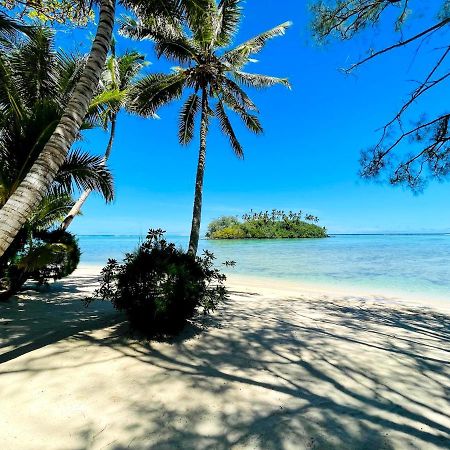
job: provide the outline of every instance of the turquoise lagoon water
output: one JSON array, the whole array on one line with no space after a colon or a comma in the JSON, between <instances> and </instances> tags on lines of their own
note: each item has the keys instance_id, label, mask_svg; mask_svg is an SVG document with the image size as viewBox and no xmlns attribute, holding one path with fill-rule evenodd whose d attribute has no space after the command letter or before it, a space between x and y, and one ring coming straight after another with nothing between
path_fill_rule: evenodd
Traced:
<instances>
[{"instance_id":1,"label":"turquoise lagoon water","mask_svg":"<svg viewBox=\"0 0 450 450\"><path fill-rule=\"evenodd\" d=\"M269 240L215 241L201 240L200 250L207 249L213 252L217 258L217 265L229 259L237 262L236 266L232 268L222 267L224 272L259 277L280 279L339 288L353 287L417 295L450 300L450 234L437 235L333 235L327 239ZM143 238L137 236L80 236L80 245L83 253L81 265L104 265L108 258L122 259L124 252L133 250ZM188 241L187 237L167 235L167 239L185 248Z\"/></svg>"}]
</instances>

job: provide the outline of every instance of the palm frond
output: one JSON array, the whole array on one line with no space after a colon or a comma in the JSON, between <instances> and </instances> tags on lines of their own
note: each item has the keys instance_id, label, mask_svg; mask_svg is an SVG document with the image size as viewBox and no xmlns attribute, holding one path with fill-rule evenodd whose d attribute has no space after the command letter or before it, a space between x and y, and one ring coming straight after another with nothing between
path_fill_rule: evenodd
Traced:
<instances>
[{"instance_id":1,"label":"palm frond","mask_svg":"<svg viewBox=\"0 0 450 450\"><path fill-rule=\"evenodd\" d=\"M32 37L17 47L11 54L11 65L13 69L17 85L17 90L24 101L30 107L37 101L47 98L51 98L55 96L58 89L58 75L56 71L56 53L53 47L53 39L54 33L50 30L42 27L36 29Z\"/></svg>"},{"instance_id":2,"label":"palm frond","mask_svg":"<svg viewBox=\"0 0 450 450\"><path fill-rule=\"evenodd\" d=\"M154 41L163 40L170 40L179 38L185 35L180 22L171 17L155 15L142 15L143 20L137 20L129 16L122 16L119 20L119 33L124 36L132 39L141 40L149 39Z\"/></svg>"},{"instance_id":3,"label":"palm frond","mask_svg":"<svg viewBox=\"0 0 450 450\"><path fill-rule=\"evenodd\" d=\"M158 57L164 56L169 59L184 63L194 59L196 54L196 47L195 42L184 33L182 27L171 19L159 16L146 17L144 22L138 21L129 17L125 17L121 22L121 34L134 39L149 39L155 41L155 50Z\"/></svg>"},{"instance_id":4,"label":"palm frond","mask_svg":"<svg viewBox=\"0 0 450 450\"><path fill-rule=\"evenodd\" d=\"M267 41L273 38L284 35L287 29L291 26L292 22L286 22L256 36L241 44L226 53L222 56L222 59L233 67L238 69L245 65L249 60L250 55L253 55L261 51Z\"/></svg>"},{"instance_id":5,"label":"palm frond","mask_svg":"<svg viewBox=\"0 0 450 450\"><path fill-rule=\"evenodd\" d=\"M216 35L218 12L218 8L216 0L183 0L182 4L184 11L184 15L188 25L192 33L194 41L202 48L212 47L213 46Z\"/></svg>"},{"instance_id":6,"label":"palm frond","mask_svg":"<svg viewBox=\"0 0 450 450\"><path fill-rule=\"evenodd\" d=\"M269 76L258 74L253 74L245 72L239 71L234 71L233 74L234 78L239 82L249 87L258 88L264 88L271 87L277 84L283 85L289 89L292 88L287 78L281 78Z\"/></svg>"},{"instance_id":7,"label":"palm frond","mask_svg":"<svg viewBox=\"0 0 450 450\"><path fill-rule=\"evenodd\" d=\"M225 76L222 80L221 91L227 95L234 97L235 99L243 108L255 111L258 111L258 108L246 93L237 83L230 79Z\"/></svg>"},{"instance_id":8,"label":"palm frond","mask_svg":"<svg viewBox=\"0 0 450 450\"><path fill-rule=\"evenodd\" d=\"M39 231L43 231L48 229L54 225L60 223L66 216L69 213L75 202L69 194L53 194L49 193L43 198L34 212L28 221L28 225L34 230Z\"/></svg>"},{"instance_id":9,"label":"palm frond","mask_svg":"<svg viewBox=\"0 0 450 450\"><path fill-rule=\"evenodd\" d=\"M90 103L88 111L86 120L90 121L91 120L99 119L105 113L111 112L110 113L118 112L122 105L124 104L127 93L126 91L117 89L112 90L108 90L102 91L95 96Z\"/></svg>"},{"instance_id":10,"label":"palm frond","mask_svg":"<svg viewBox=\"0 0 450 450\"><path fill-rule=\"evenodd\" d=\"M142 22L132 17L128 16L123 16L118 20L119 26L119 34L130 39L141 40L150 39L151 29L146 27Z\"/></svg>"},{"instance_id":11,"label":"palm frond","mask_svg":"<svg viewBox=\"0 0 450 450\"><path fill-rule=\"evenodd\" d=\"M4 12L0 11L0 45L3 46L9 47L13 44L17 37L18 33L21 33L32 37L35 27L24 24L7 16Z\"/></svg>"},{"instance_id":12,"label":"palm frond","mask_svg":"<svg viewBox=\"0 0 450 450\"><path fill-rule=\"evenodd\" d=\"M173 21L180 20L183 12L183 8L184 0L154 0L137 2L134 0L122 0L121 4L129 10L134 12L137 17L160 17L173 20Z\"/></svg>"},{"instance_id":13,"label":"palm frond","mask_svg":"<svg viewBox=\"0 0 450 450\"><path fill-rule=\"evenodd\" d=\"M14 79L14 74L10 63L10 59L0 53L0 110L2 118L6 121L8 117L13 117L18 125L20 124L24 111L24 107L19 93L17 90L17 84Z\"/></svg>"},{"instance_id":14,"label":"palm frond","mask_svg":"<svg viewBox=\"0 0 450 450\"><path fill-rule=\"evenodd\" d=\"M225 46L230 44L237 31L239 25L242 12L241 4L242 0L220 0L218 7L218 19L215 43L220 46Z\"/></svg>"},{"instance_id":15,"label":"palm frond","mask_svg":"<svg viewBox=\"0 0 450 450\"><path fill-rule=\"evenodd\" d=\"M69 153L66 159L56 177L52 187L54 193L72 193L74 184L80 190L91 190L99 192L104 198L108 202L112 201L114 197L113 179L111 173L105 164L104 157L90 155L89 153L78 150L74 150Z\"/></svg>"},{"instance_id":16,"label":"palm frond","mask_svg":"<svg viewBox=\"0 0 450 450\"><path fill-rule=\"evenodd\" d=\"M257 116L249 113L246 110L233 96L230 96L226 93L222 93L222 101L226 106L239 115L242 120L249 130L256 134L259 134L263 132L263 129L259 120Z\"/></svg>"},{"instance_id":17,"label":"palm frond","mask_svg":"<svg viewBox=\"0 0 450 450\"><path fill-rule=\"evenodd\" d=\"M194 43L190 40L183 37L178 39L166 40L160 40L156 41L155 46L155 51L159 59L163 55L168 59L183 64L197 59L197 50Z\"/></svg>"},{"instance_id":18,"label":"palm frond","mask_svg":"<svg viewBox=\"0 0 450 450\"><path fill-rule=\"evenodd\" d=\"M124 54L117 58L117 66L119 77L119 89L123 90L128 88L143 69L151 63L146 61L144 55L136 51L126 51Z\"/></svg>"},{"instance_id":19,"label":"palm frond","mask_svg":"<svg viewBox=\"0 0 450 450\"><path fill-rule=\"evenodd\" d=\"M85 56L65 53L63 50L59 50L55 56L56 61L57 81L57 86L60 93L61 100L64 107L67 103L69 98L76 84L79 80L83 72L87 59Z\"/></svg>"},{"instance_id":20,"label":"palm frond","mask_svg":"<svg viewBox=\"0 0 450 450\"><path fill-rule=\"evenodd\" d=\"M200 108L200 100L197 94L193 93L195 94L190 95L183 107L180 114L179 123L179 128L178 132L179 142L183 145L187 145L192 139L194 134L195 116Z\"/></svg>"},{"instance_id":21,"label":"palm frond","mask_svg":"<svg viewBox=\"0 0 450 450\"><path fill-rule=\"evenodd\" d=\"M129 93L129 99L127 107L130 111L145 116L154 116L158 108L173 100L181 97L185 85L187 81L187 77L186 70L178 73L169 75L163 74L151 74L137 81Z\"/></svg>"},{"instance_id":22,"label":"palm frond","mask_svg":"<svg viewBox=\"0 0 450 450\"><path fill-rule=\"evenodd\" d=\"M238 158L243 158L244 154L243 149L236 136L232 126L226 113L224 109L223 102L219 101L216 106L215 112L217 117L218 117L222 132L229 138L230 144L234 152Z\"/></svg>"}]
</instances>

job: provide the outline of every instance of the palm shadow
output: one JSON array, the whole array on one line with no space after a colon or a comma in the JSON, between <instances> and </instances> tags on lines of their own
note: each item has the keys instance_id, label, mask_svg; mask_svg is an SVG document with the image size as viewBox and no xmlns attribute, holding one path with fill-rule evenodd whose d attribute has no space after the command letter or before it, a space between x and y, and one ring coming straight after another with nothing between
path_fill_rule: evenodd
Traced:
<instances>
[{"instance_id":1,"label":"palm shadow","mask_svg":"<svg viewBox=\"0 0 450 450\"><path fill-rule=\"evenodd\" d=\"M180 337L171 343L172 350L150 343L123 341L123 335L112 336L107 340L98 341L92 336L85 337L94 345L105 345L127 358L131 358L169 374L167 380L181 377L191 389L224 399L231 398L238 386L260 393L232 413L222 410L216 411L205 405L194 405L189 411L162 403L133 405L150 424L140 435L135 435L136 423L129 427L131 448L194 448L204 449L253 448L275 449L294 448L329 449L390 449L414 446L418 448L450 448L450 317L444 313L404 306L394 309L380 303L361 305L361 298L347 298L340 302L329 300L308 301L304 315L291 308L292 303L303 299L278 300L279 304L253 302L253 298L241 298L237 305L232 301L224 305L218 317L199 319L188 327ZM218 423L214 433L200 433L208 416ZM277 408L264 400L265 393L269 396L278 395L285 399ZM364 354L367 349L376 351L377 361L372 362ZM160 430L158 438L147 438L155 429ZM116 443L115 450L127 448L129 444ZM390 361L386 368L381 367L384 361Z\"/></svg>"},{"instance_id":2,"label":"palm shadow","mask_svg":"<svg viewBox=\"0 0 450 450\"><path fill-rule=\"evenodd\" d=\"M1 329L3 350L0 361L5 362L29 352L71 337L66 349L55 348L54 353L73 350L77 345L93 352L87 363L74 361L69 367L75 375L78 367L100 361L100 354L108 355L106 360L126 360L130 370L139 370L140 378L133 377L133 389L141 394L136 398L122 398L120 408L127 412L127 420L115 434L104 441L96 423L87 423L77 436L84 442L83 448L98 448L104 444L113 449L216 449L241 448L285 449L347 449L450 448L450 317L442 312L406 306L392 308L381 302L368 303L363 299L352 297L341 299L265 299L256 294L243 296L238 292L213 316L196 318L177 338L163 342L145 342L130 335L121 315L112 310L111 305L97 302L87 309L73 297L82 297L95 279L73 279L62 288L48 294L49 300L17 300ZM37 367L25 365L20 371L29 371L31 375L60 369L47 363ZM95 395L102 400L111 393L106 383ZM181 384L174 402L159 393L168 393ZM44 330L39 340L30 340L37 330ZM88 332L108 327L106 335ZM46 361L52 361L52 352L46 354Z\"/></svg>"},{"instance_id":3,"label":"palm shadow","mask_svg":"<svg viewBox=\"0 0 450 450\"><path fill-rule=\"evenodd\" d=\"M91 295L92 289L98 285L98 278L91 276L74 276L66 279L62 282L54 283L48 287L37 288L30 283L26 289L6 303L0 305L0 364L4 363L38 349L62 340L80 333L100 329L122 322L125 317L115 311L109 303L97 302L90 308L86 308L83 299ZM36 295L36 291L45 292L45 296Z\"/></svg>"}]
</instances>

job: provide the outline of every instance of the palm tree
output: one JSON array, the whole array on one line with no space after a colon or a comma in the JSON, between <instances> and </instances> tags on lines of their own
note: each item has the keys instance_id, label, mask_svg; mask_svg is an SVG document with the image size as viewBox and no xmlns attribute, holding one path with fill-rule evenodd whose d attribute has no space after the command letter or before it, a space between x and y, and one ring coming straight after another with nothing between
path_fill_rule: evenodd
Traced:
<instances>
[{"instance_id":1,"label":"palm tree","mask_svg":"<svg viewBox=\"0 0 450 450\"><path fill-rule=\"evenodd\" d=\"M0 11L0 47L10 47L13 42L15 41L18 35L23 34L31 36L35 27L26 25L19 22L7 16L7 15Z\"/></svg>"},{"instance_id":2,"label":"palm tree","mask_svg":"<svg viewBox=\"0 0 450 450\"><path fill-rule=\"evenodd\" d=\"M279 84L290 87L287 79L246 72L242 70L247 63L252 62L251 56L261 51L268 40L284 34L291 22L286 22L251 39L229 50L229 48L237 31L241 16L241 0L222 0L217 4L215 0L180 0L180 16L168 17L151 15L143 8L135 10L140 20L125 19L122 29L125 35L140 39L153 39L158 57L164 56L179 64L172 74L152 74L139 81L130 95L132 108L141 115L153 115L160 106L181 97L187 88L191 91L181 110L178 135L181 144L186 145L193 140L196 116L200 115L200 141L192 222L188 253L195 255L198 247L201 217L203 188L208 128L212 117L217 117L222 131L228 138L237 157L243 158L243 149L236 136L226 109L233 111L242 120L249 130L255 133L262 133L262 128L257 116L257 108L242 87L264 88Z\"/></svg>"},{"instance_id":3,"label":"palm tree","mask_svg":"<svg viewBox=\"0 0 450 450\"><path fill-rule=\"evenodd\" d=\"M37 28L32 38L20 43L7 53L0 53L1 80L0 91L0 207L7 203L14 194L39 156L63 114L65 105L82 73L85 62L82 58L73 57L53 49L53 33L46 28ZM75 150L68 153L44 195L50 191L58 193L72 193L74 185L83 189L93 189L101 192L107 201L113 200L112 178L101 157L91 155L80 150ZM97 117L97 112L93 109L90 115L83 121L82 128L90 128Z\"/></svg>"},{"instance_id":4,"label":"palm tree","mask_svg":"<svg viewBox=\"0 0 450 450\"><path fill-rule=\"evenodd\" d=\"M106 63L105 69L100 80L99 93L96 95L91 103L91 110L97 109L97 115L103 125L104 128L110 127L109 137L103 158L104 163L108 160L111 153L115 136L117 117L120 110L126 106L128 92L135 82L137 77L141 71L147 64L143 55L136 51L127 51L122 56L116 57L115 51L114 40L113 42L111 54ZM93 189L86 189L82 193L61 224L61 229L65 230L69 227L73 220L80 212L82 207L91 193Z\"/></svg>"},{"instance_id":5,"label":"palm tree","mask_svg":"<svg viewBox=\"0 0 450 450\"><path fill-rule=\"evenodd\" d=\"M38 28L29 40L19 43L6 53L0 52L0 74L2 82L0 86L0 207L7 204L30 169L38 158L63 113L65 105L82 73L85 60L66 55L53 49L52 33L45 29ZM99 191L108 202L113 198L112 177L101 156L93 156L80 150L73 150L65 158L54 179L13 240L13 244L0 257L0 273L8 262L23 246L23 236L28 234L24 228L30 229L32 217L47 204L49 198L67 197L73 193L74 187ZM82 128L90 128L98 115L94 109L83 123ZM65 205L70 204L65 199Z\"/></svg>"},{"instance_id":6,"label":"palm tree","mask_svg":"<svg viewBox=\"0 0 450 450\"><path fill-rule=\"evenodd\" d=\"M62 115L50 138L17 188L0 211L0 257L3 255L48 190L64 161L71 146L79 133L102 72L110 44L115 15L115 0L100 0L99 20L97 30L89 56ZM5 99L2 95L0 99L0 109ZM0 84L3 88L2 72L0 73Z\"/></svg>"}]
</instances>

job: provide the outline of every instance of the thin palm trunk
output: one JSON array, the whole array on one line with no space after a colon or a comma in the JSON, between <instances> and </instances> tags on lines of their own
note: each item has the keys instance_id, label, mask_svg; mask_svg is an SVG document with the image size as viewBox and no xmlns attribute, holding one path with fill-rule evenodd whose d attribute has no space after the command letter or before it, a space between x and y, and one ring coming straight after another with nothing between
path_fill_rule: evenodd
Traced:
<instances>
[{"instance_id":1,"label":"thin palm trunk","mask_svg":"<svg viewBox=\"0 0 450 450\"><path fill-rule=\"evenodd\" d=\"M203 186L205 166L207 141L206 143L208 128L208 98L206 89L203 89L202 96L202 106L200 132L200 145L197 169L193 210L193 214L190 237L188 253L194 256L197 254L200 232L202 206Z\"/></svg>"},{"instance_id":2,"label":"thin palm trunk","mask_svg":"<svg viewBox=\"0 0 450 450\"><path fill-rule=\"evenodd\" d=\"M80 129L102 72L111 40L115 11L115 0L102 0L101 4L98 28L89 57L80 79L77 84L65 111L57 127L41 153L24 179L0 211L0 256L4 254L51 185Z\"/></svg>"},{"instance_id":3,"label":"thin palm trunk","mask_svg":"<svg viewBox=\"0 0 450 450\"><path fill-rule=\"evenodd\" d=\"M74 219L80 212L82 207L87 200L93 189L86 189L80 196L62 223L60 229L65 231L70 225ZM116 124L117 115L115 113L111 119L111 127L109 140L105 152L103 159L105 163L110 156L115 136Z\"/></svg>"}]
</instances>

